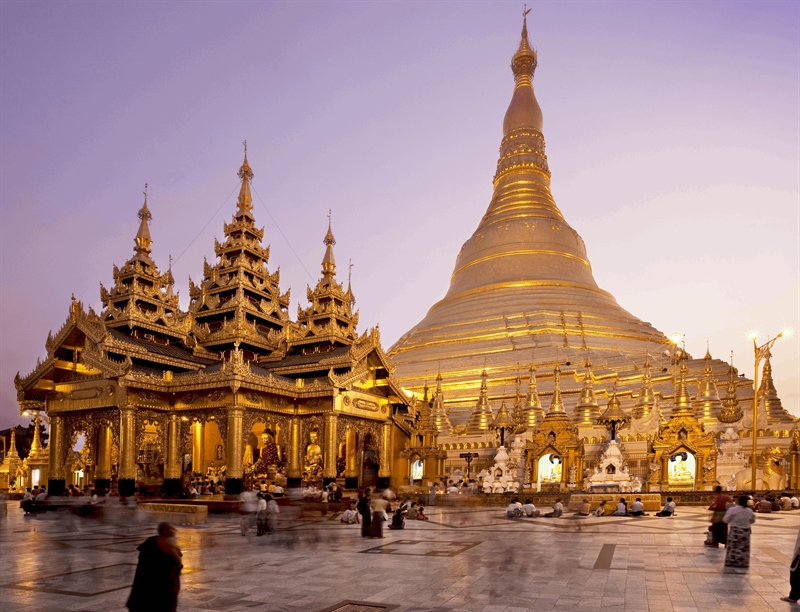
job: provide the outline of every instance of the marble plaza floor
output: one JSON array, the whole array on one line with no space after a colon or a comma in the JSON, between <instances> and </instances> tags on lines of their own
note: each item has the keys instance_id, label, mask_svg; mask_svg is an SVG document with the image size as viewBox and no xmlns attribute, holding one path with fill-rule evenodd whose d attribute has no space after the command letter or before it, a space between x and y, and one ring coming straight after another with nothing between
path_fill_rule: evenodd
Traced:
<instances>
[{"instance_id":1,"label":"marble plaza floor","mask_svg":"<svg viewBox=\"0 0 800 612\"><path fill-rule=\"evenodd\" d=\"M725 550L703 547L708 512L700 508L680 508L677 518L576 517L570 513L559 519L505 519L501 509L473 509L429 508L430 522L408 521L405 531L385 530L385 540L361 539L358 525L341 525L338 515L299 517L283 511L276 536L240 536L237 516L210 516L206 525L179 528L179 544L185 556L179 610L228 610L377 612L387 610L518 612L556 610L653 612L724 610L777 611L800 609L778 599L788 593L788 566L800 523L800 511L758 516L753 532L750 570L726 570L723 566ZM123 611L137 560L136 546L154 531L154 525L132 513L102 520L57 517L54 513L38 518L24 518L15 503L0 515L0 609L16 611Z\"/></svg>"}]
</instances>

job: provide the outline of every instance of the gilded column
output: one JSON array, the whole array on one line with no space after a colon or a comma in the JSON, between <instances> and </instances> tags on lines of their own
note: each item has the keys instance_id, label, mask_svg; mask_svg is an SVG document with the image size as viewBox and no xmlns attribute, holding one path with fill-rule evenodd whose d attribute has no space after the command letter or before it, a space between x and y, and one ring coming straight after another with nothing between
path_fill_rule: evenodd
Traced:
<instances>
[{"instance_id":1,"label":"gilded column","mask_svg":"<svg viewBox=\"0 0 800 612\"><path fill-rule=\"evenodd\" d=\"M346 438L345 477L345 488L350 489L358 489L359 472L357 456L357 434L354 429L350 428L347 432Z\"/></svg>"},{"instance_id":2,"label":"gilded column","mask_svg":"<svg viewBox=\"0 0 800 612\"><path fill-rule=\"evenodd\" d=\"M325 415L325 430L324 451L323 474L323 483L327 484L335 480L336 476L337 440L337 425L338 415L332 412Z\"/></svg>"},{"instance_id":3,"label":"gilded column","mask_svg":"<svg viewBox=\"0 0 800 612\"><path fill-rule=\"evenodd\" d=\"M668 483L669 465L669 455L662 453L661 458L661 483L660 492L669 491Z\"/></svg>"},{"instance_id":4,"label":"gilded column","mask_svg":"<svg viewBox=\"0 0 800 612\"><path fill-rule=\"evenodd\" d=\"M192 471L202 473L203 469L203 422L196 421L192 425L193 434L192 439Z\"/></svg>"},{"instance_id":5,"label":"gilded column","mask_svg":"<svg viewBox=\"0 0 800 612\"><path fill-rule=\"evenodd\" d=\"M48 490L50 495L63 495L65 488L65 455L63 443L63 418L57 415L51 417L50 422L49 449Z\"/></svg>"},{"instance_id":6,"label":"gilded column","mask_svg":"<svg viewBox=\"0 0 800 612\"><path fill-rule=\"evenodd\" d=\"M228 410L227 423L227 447L226 451L227 457L225 491L226 495L237 495L242 492L243 484L243 464L244 442L243 421L244 409L234 407Z\"/></svg>"},{"instance_id":7,"label":"gilded column","mask_svg":"<svg viewBox=\"0 0 800 612\"><path fill-rule=\"evenodd\" d=\"M179 460L179 433L180 421L177 413L170 413L168 418L167 433L167 453L165 469L165 478L162 487L162 494L167 495L179 495L182 491L181 475L182 469L181 463Z\"/></svg>"},{"instance_id":8,"label":"gilded column","mask_svg":"<svg viewBox=\"0 0 800 612\"><path fill-rule=\"evenodd\" d=\"M134 495L136 486L136 458L137 450L136 445L135 416L136 412L135 408L128 406L120 407L120 461L118 487L120 496L124 497Z\"/></svg>"},{"instance_id":9,"label":"gilded column","mask_svg":"<svg viewBox=\"0 0 800 612\"><path fill-rule=\"evenodd\" d=\"M391 451L392 421L387 421L382 424L381 441L381 454L379 466L378 488L385 488L390 485L392 453Z\"/></svg>"},{"instance_id":10,"label":"gilded column","mask_svg":"<svg viewBox=\"0 0 800 612\"><path fill-rule=\"evenodd\" d=\"M301 459L302 455L301 428L301 422L299 416L294 416L291 421L289 466L287 472L287 487L292 488L300 487L302 476L302 472Z\"/></svg>"},{"instance_id":11,"label":"gilded column","mask_svg":"<svg viewBox=\"0 0 800 612\"><path fill-rule=\"evenodd\" d=\"M96 461L95 486L96 489L108 491L111 485L111 458L112 432L110 427L105 425L100 425L98 433L97 457Z\"/></svg>"}]
</instances>

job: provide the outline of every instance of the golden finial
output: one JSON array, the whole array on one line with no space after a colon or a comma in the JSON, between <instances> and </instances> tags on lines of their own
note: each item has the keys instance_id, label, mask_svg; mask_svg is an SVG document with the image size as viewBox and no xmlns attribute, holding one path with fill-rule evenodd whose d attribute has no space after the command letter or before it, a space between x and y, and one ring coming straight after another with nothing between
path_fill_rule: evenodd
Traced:
<instances>
[{"instance_id":1,"label":"golden finial","mask_svg":"<svg viewBox=\"0 0 800 612\"><path fill-rule=\"evenodd\" d=\"M350 287L351 281L352 270L353 266L352 259L349 260L348 275L348 287Z\"/></svg>"},{"instance_id":2,"label":"golden finial","mask_svg":"<svg viewBox=\"0 0 800 612\"><path fill-rule=\"evenodd\" d=\"M519 87L525 85L530 86L533 74L538 64L537 54L531 47L528 39L527 20L527 16L532 9L527 9L527 5L524 5L523 16L523 25L520 44L518 49L512 59L512 71Z\"/></svg>"}]
</instances>

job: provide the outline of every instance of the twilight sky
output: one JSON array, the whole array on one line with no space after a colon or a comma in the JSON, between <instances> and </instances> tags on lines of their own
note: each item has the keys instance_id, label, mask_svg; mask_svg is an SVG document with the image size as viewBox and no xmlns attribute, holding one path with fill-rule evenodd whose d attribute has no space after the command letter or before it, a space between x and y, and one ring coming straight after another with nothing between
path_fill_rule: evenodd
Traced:
<instances>
[{"instance_id":1,"label":"twilight sky","mask_svg":"<svg viewBox=\"0 0 800 612\"><path fill-rule=\"evenodd\" d=\"M49 332L65 322L71 293L100 311L99 283L112 284L112 264L122 265L131 255L144 182L149 183L154 259L165 271L170 253L183 308L188 305L188 278L201 279L203 257L213 260L213 243L234 211L243 139L248 139L256 218L272 247L270 269L281 268L281 288L292 287L291 315L319 275L328 208L332 210L339 275L344 278L350 258L362 329L379 322L386 349L445 294L459 247L472 233L489 203L503 117L514 87L509 62L519 42L520 2L187 2L1 2L0 9L0 428L20 420L12 376L32 371ZM685 332L688 351L702 357L708 339L713 355L726 359L732 349L737 367L752 377L752 348L745 335L757 328L763 341L787 325L797 329L800 314L800 2L534 2L528 28L540 59L533 83L543 114L553 194L566 219L584 238L597 282L626 309L666 333ZM797 336L776 343L773 362L776 385L786 407L800 415L800 343Z\"/></svg>"}]
</instances>

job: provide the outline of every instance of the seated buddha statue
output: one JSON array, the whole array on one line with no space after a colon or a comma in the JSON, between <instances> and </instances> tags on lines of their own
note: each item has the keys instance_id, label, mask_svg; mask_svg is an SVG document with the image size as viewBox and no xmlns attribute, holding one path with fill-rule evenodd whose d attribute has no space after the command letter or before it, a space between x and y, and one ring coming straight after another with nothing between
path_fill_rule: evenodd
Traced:
<instances>
[{"instance_id":1,"label":"seated buddha statue","mask_svg":"<svg viewBox=\"0 0 800 612\"><path fill-rule=\"evenodd\" d=\"M692 482L693 480L691 473L688 470L686 466L686 462L683 458L679 458L674 464L669 476L669 479L674 482Z\"/></svg>"},{"instance_id":2,"label":"seated buddha statue","mask_svg":"<svg viewBox=\"0 0 800 612\"><path fill-rule=\"evenodd\" d=\"M270 466L276 466L280 461L279 449L271 434L266 432L262 434L261 439L262 446L259 463L256 466L256 474L267 474Z\"/></svg>"},{"instance_id":3,"label":"seated buddha statue","mask_svg":"<svg viewBox=\"0 0 800 612\"><path fill-rule=\"evenodd\" d=\"M307 446L304 461L304 475L309 481L317 480L321 477L323 465L323 457L321 448L318 443L318 432L313 430L309 434L309 443Z\"/></svg>"}]
</instances>

